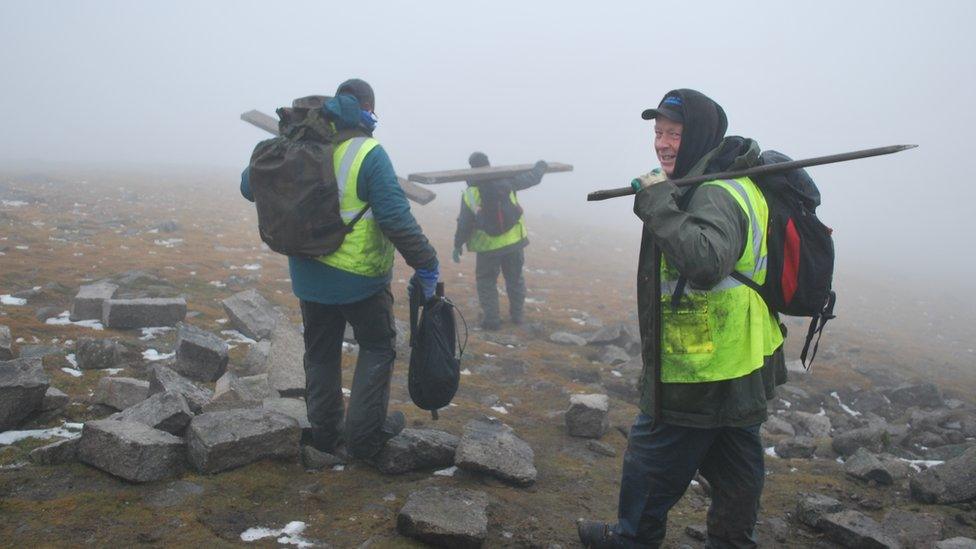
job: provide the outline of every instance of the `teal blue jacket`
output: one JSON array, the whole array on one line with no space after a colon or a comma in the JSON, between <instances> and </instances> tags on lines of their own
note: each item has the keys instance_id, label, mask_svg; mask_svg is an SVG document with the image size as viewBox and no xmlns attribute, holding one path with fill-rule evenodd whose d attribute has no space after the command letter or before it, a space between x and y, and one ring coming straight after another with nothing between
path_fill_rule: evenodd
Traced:
<instances>
[{"instance_id":1,"label":"teal blue jacket","mask_svg":"<svg viewBox=\"0 0 976 549\"><path fill-rule=\"evenodd\" d=\"M357 193L360 199L370 204L373 215L380 228L411 267L415 269L434 269L438 267L436 253L412 215L408 201L397 180L390 158L381 146L377 146L368 153L363 162L357 181ZM289 257L289 268L293 292L301 300L327 304L349 304L366 299L389 285L392 273L377 277L366 277L340 270L311 258ZM360 109L355 99L350 96L341 95L327 102L325 109L339 130L358 127L360 118ZM254 201L248 178L248 169L242 173L240 192L247 200Z\"/></svg>"}]
</instances>

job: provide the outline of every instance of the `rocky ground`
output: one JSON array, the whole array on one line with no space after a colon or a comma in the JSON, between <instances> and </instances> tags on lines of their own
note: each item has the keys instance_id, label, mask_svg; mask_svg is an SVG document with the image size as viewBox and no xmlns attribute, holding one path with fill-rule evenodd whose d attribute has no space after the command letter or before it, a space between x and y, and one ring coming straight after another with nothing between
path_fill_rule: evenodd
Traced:
<instances>
[{"instance_id":1,"label":"rocky ground","mask_svg":"<svg viewBox=\"0 0 976 549\"><path fill-rule=\"evenodd\" d=\"M303 425L300 319L283 258L265 249L257 237L253 207L239 197L232 182L206 176L50 171L43 174L0 173L0 546L304 544L341 547L411 547L426 540L451 546L578 547L573 523L579 517L613 519L626 431L636 412L637 352L634 287L637 235L582 228L529 212L527 324L489 333L478 331L472 257L441 265L448 292L471 326L458 396L436 421L410 403L405 381L410 347L400 338L392 407L406 412L409 427L371 464L311 451L298 443ZM976 534L976 407L971 314L957 301L952 323L912 298L886 299L880 284L846 286L839 280L841 318L830 325L812 374L792 362L791 380L770 404L771 418L764 427L768 474L758 533L764 545L799 547L973 547L973 541L937 542ZM696 482L671 514L668 546L701 546L709 486ZM450 250L458 189L443 187L436 202L413 210L443 257ZM394 277L397 317L405 327L405 266L398 260ZM352 341L344 347L344 386L349 387L357 348ZM787 349L795 359L799 341L794 334ZM803 322L790 321L793 334L803 333Z\"/></svg>"}]
</instances>

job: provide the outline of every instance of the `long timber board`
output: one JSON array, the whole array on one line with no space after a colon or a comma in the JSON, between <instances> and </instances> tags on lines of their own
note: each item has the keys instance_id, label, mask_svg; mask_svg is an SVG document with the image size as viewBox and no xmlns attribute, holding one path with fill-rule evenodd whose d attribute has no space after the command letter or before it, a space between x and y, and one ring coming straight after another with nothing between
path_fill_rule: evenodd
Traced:
<instances>
[{"instance_id":1,"label":"long timber board","mask_svg":"<svg viewBox=\"0 0 976 549\"><path fill-rule=\"evenodd\" d=\"M464 181L471 182L513 176L532 169L535 164L523 164L519 165L495 166L476 168L410 174L407 178L411 181L428 185ZM568 172L573 170L573 165L554 162L549 164L546 173Z\"/></svg>"}]
</instances>

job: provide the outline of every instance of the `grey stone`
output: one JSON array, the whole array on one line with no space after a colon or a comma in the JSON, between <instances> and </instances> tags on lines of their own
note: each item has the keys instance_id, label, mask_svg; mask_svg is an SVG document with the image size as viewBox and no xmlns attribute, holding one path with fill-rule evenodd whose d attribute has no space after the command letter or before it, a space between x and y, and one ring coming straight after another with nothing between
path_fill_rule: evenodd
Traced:
<instances>
[{"instance_id":1,"label":"grey stone","mask_svg":"<svg viewBox=\"0 0 976 549\"><path fill-rule=\"evenodd\" d=\"M173 370L190 379L208 382L217 380L226 370L228 359L228 346L226 342L216 335L186 323L180 323L177 336L175 362L173 366Z\"/></svg>"},{"instance_id":2,"label":"grey stone","mask_svg":"<svg viewBox=\"0 0 976 549\"><path fill-rule=\"evenodd\" d=\"M191 411L195 414L200 413L201 409L213 398L213 393L208 389L200 387L164 365L155 365L149 370L150 395L166 391L174 391L182 394L185 398Z\"/></svg>"},{"instance_id":3,"label":"grey stone","mask_svg":"<svg viewBox=\"0 0 976 549\"><path fill-rule=\"evenodd\" d=\"M41 404L38 410L45 412L60 410L67 406L70 401L70 397L62 391L54 387L48 387Z\"/></svg>"},{"instance_id":4,"label":"grey stone","mask_svg":"<svg viewBox=\"0 0 976 549\"><path fill-rule=\"evenodd\" d=\"M930 460L947 461L959 457L975 445L973 442L965 442L967 443L946 445L936 448L930 448L924 451L924 455L925 459Z\"/></svg>"},{"instance_id":5,"label":"grey stone","mask_svg":"<svg viewBox=\"0 0 976 549\"><path fill-rule=\"evenodd\" d=\"M57 306L43 306L37 308L34 315L36 319L40 322L46 322L47 319L56 317L60 315L63 310L63 307Z\"/></svg>"},{"instance_id":6,"label":"grey stone","mask_svg":"<svg viewBox=\"0 0 976 549\"><path fill-rule=\"evenodd\" d=\"M310 429L311 425L307 415L307 407L304 400L291 398L265 398L262 403L262 407L267 410L274 411L294 418L302 429Z\"/></svg>"},{"instance_id":7,"label":"grey stone","mask_svg":"<svg viewBox=\"0 0 976 549\"><path fill-rule=\"evenodd\" d=\"M813 438L823 438L830 436L831 426L831 421L826 415L822 415L799 411L794 411L785 414L787 418L797 429L798 434L809 436Z\"/></svg>"},{"instance_id":8,"label":"grey stone","mask_svg":"<svg viewBox=\"0 0 976 549\"><path fill-rule=\"evenodd\" d=\"M623 349L614 345L606 345L601 349L599 356L599 360L601 363L613 366L626 363L630 361L630 357L627 352Z\"/></svg>"},{"instance_id":9,"label":"grey stone","mask_svg":"<svg viewBox=\"0 0 976 549\"><path fill-rule=\"evenodd\" d=\"M437 469L451 466L454 462L455 452L460 441L459 437L443 431L428 429L417 429L407 428L387 442L372 462L380 471L386 474L400 474L416 470Z\"/></svg>"},{"instance_id":10,"label":"grey stone","mask_svg":"<svg viewBox=\"0 0 976 549\"><path fill-rule=\"evenodd\" d=\"M131 329L151 327L174 326L185 319L187 308L185 298L178 298L107 299L103 302L102 322L107 328L122 329Z\"/></svg>"},{"instance_id":11,"label":"grey stone","mask_svg":"<svg viewBox=\"0 0 976 549\"><path fill-rule=\"evenodd\" d=\"M277 393L272 390L270 384L268 374L259 374L250 376L239 377L240 383L247 387L251 394L258 400L262 400L276 397Z\"/></svg>"},{"instance_id":12,"label":"grey stone","mask_svg":"<svg viewBox=\"0 0 976 549\"><path fill-rule=\"evenodd\" d=\"M941 516L924 513L916 513L899 509L893 509L886 514L882 523L883 529L888 538L899 543L906 548L926 548L931 547L944 536L944 521Z\"/></svg>"},{"instance_id":13,"label":"grey stone","mask_svg":"<svg viewBox=\"0 0 976 549\"><path fill-rule=\"evenodd\" d=\"M235 294L223 300L222 305L233 327L249 338L258 340L270 337L279 317L270 303L254 289L250 289Z\"/></svg>"},{"instance_id":14,"label":"grey stone","mask_svg":"<svg viewBox=\"0 0 976 549\"><path fill-rule=\"evenodd\" d=\"M911 494L914 499L928 503L956 503L968 501L976 498L976 446L966 451L963 455L930 468L912 478L910 484Z\"/></svg>"},{"instance_id":15,"label":"grey stone","mask_svg":"<svg viewBox=\"0 0 976 549\"><path fill-rule=\"evenodd\" d=\"M78 449L78 456L81 461L104 471L132 482L147 482L178 476L185 468L185 449L183 440L170 434L150 427L141 423L107 420L88 421L84 427Z\"/></svg>"},{"instance_id":16,"label":"grey stone","mask_svg":"<svg viewBox=\"0 0 976 549\"><path fill-rule=\"evenodd\" d=\"M118 410L123 410L141 402L149 397L150 382L126 377L107 376L100 379L92 399L94 403L104 404Z\"/></svg>"},{"instance_id":17,"label":"grey stone","mask_svg":"<svg viewBox=\"0 0 976 549\"><path fill-rule=\"evenodd\" d=\"M800 522L810 527L815 528L822 516L841 511L845 508L842 503L835 499L821 494L800 494L796 507L796 516Z\"/></svg>"},{"instance_id":18,"label":"grey stone","mask_svg":"<svg viewBox=\"0 0 976 549\"><path fill-rule=\"evenodd\" d=\"M103 306L104 301L113 298L119 286L105 282L89 285L85 285L81 286L73 301L72 307L69 318L71 321L90 320L102 320Z\"/></svg>"},{"instance_id":19,"label":"grey stone","mask_svg":"<svg viewBox=\"0 0 976 549\"><path fill-rule=\"evenodd\" d=\"M576 394L570 396L570 406L565 415L565 420L570 436L589 438L601 438L609 428L608 412L609 408L609 399L607 395L599 394Z\"/></svg>"},{"instance_id":20,"label":"grey stone","mask_svg":"<svg viewBox=\"0 0 976 549\"><path fill-rule=\"evenodd\" d=\"M878 453L884 450L889 437L885 429L876 427L865 427L848 431L837 435L832 439L831 444L834 451L843 456L852 456L860 447L874 453Z\"/></svg>"},{"instance_id":21,"label":"grey stone","mask_svg":"<svg viewBox=\"0 0 976 549\"><path fill-rule=\"evenodd\" d=\"M934 544L934 549L976 549L976 540L966 537L962 537L960 536L940 541Z\"/></svg>"},{"instance_id":22,"label":"grey stone","mask_svg":"<svg viewBox=\"0 0 976 549\"><path fill-rule=\"evenodd\" d=\"M684 533L689 537L697 541L705 541L707 538L707 529L705 525L698 524L694 525L689 525L685 527Z\"/></svg>"},{"instance_id":23,"label":"grey stone","mask_svg":"<svg viewBox=\"0 0 976 549\"><path fill-rule=\"evenodd\" d=\"M80 440L80 436L52 443L32 450L29 454L29 459L34 463L40 465L58 465L75 462L78 458L78 448Z\"/></svg>"},{"instance_id":24,"label":"grey stone","mask_svg":"<svg viewBox=\"0 0 976 549\"><path fill-rule=\"evenodd\" d=\"M189 460L198 471L205 473L213 473L238 467L266 458L290 458L299 455L300 428L294 419L279 413L258 408L243 409L207 413L194 417L186 433Z\"/></svg>"},{"instance_id":25,"label":"grey stone","mask_svg":"<svg viewBox=\"0 0 976 549\"><path fill-rule=\"evenodd\" d=\"M906 384L898 387L887 392L886 395L892 403L906 407L917 406L935 408L944 406L944 401L940 390L934 383L919 383L917 384Z\"/></svg>"},{"instance_id":26,"label":"grey stone","mask_svg":"<svg viewBox=\"0 0 976 549\"><path fill-rule=\"evenodd\" d=\"M20 358L12 360L0 362L0 432L14 428L22 421L41 406L50 382L43 369L42 362L40 358Z\"/></svg>"},{"instance_id":27,"label":"grey stone","mask_svg":"<svg viewBox=\"0 0 976 549\"><path fill-rule=\"evenodd\" d=\"M280 397L292 397L305 396L304 347L304 339L298 328L282 317L277 323L271 336L271 344L267 371L272 390L277 391Z\"/></svg>"},{"instance_id":28,"label":"grey stone","mask_svg":"<svg viewBox=\"0 0 976 549\"><path fill-rule=\"evenodd\" d=\"M11 332L8 326L4 325L0 325L0 361L8 361L13 359L14 355L12 347L12 339Z\"/></svg>"},{"instance_id":29,"label":"grey stone","mask_svg":"<svg viewBox=\"0 0 976 549\"><path fill-rule=\"evenodd\" d=\"M581 346L586 345L587 340L580 336L566 332L559 331L550 335L550 341L560 344Z\"/></svg>"},{"instance_id":30,"label":"grey stone","mask_svg":"<svg viewBox=\"0 0 976 549\"><path fill-rule=\"evenodd\" d=\"M463 435L455 455L455 465L463 469L489 474L507 482L520 486L528 486L535 482L537 473L534 463L534 453L531 447L516 435L510 427L496 419L488 418L470 420L465 426Z\"/></svg>"},{"instance_id":31,"label":"grey stone","mask_svg":"<svg viewBox=\"0 0 976 549\"><path fill-rule=\"evenodd\" d=\"M767 420L763 423L762 430L765 436L779 436L783 435L791 437L796 435L794 427L787 421L776 415L770 415Z\"/></svg>"},{"instance_id":32,"label":"grey stone","mask_svg":"<svg viewBox=\"0 0 976 549\"><path fill-rule=\"evenodd\" d=\"M271 342L267 340L261 340L251 346L241 364L235 368L235 372L239 375L244 376L266 373L270 354Z\"/></svg>"},{"instance_id":33,"label":"grey stone","mask_svg":"<svg viewBox=\"0 0 976 549\"><path fill-rule=\"evenodd\" d=\"M306 469L317 470L344 464L345 460L341 457L333 454L320 451L309 445L303 445L301 448L302 463Z\"/></svg>"},{"instance_id":34,"label":"grey stone","mask_svg":"<svg viewBox=\"0 0 976 549\"><path fill-rule=\"evenodd\" d=\"M114 368L122 364L124 347L118 342L112 339L83 338L78 339L75 345L76 360L79 368L83 370Z\"/></svg>"},{"instance_id":35,"label":"grey stone","mask_svg":"<svg viewBox=\"0 0 976 549\"><path fill-rule=\"evenodd\" d=\"M893 483L893 476L879 459L863 448L859 448L853 455L848 458L844 465L844 468L847 475L862 480L873 481L881 485L889 485Z\"/></svg>"},{"instance_id":36,"label":"grey stone","mask_svg":"<svg viewBox=\"0 0 976 549\"><path fill-rule=\"evenodd\" d=\"M193 415L184 396L177 391L168 391L154 394L142 401L112 416L111 419L122 421L138 422L175 435L180 435L192 419Z\"/></svg>"},{"instance_id":37,"label":"grey stone","mask_svg":"<svg viewBox=\"0 0 976 549\"><path fill-rule=\"evenodd\" d=\"M626 350L631 349L640 342L639 331L637 327L629 324L624 324L619 323L601 328L592 334L586 337L586 343L593 345L615 345Z\"/></svg>"},{"instance_id":38,"label":"grey stone","mask_svg":"<svg viewBox=\"0 0 976 549\"><path fill-rule=\"evenodd\" d=\"M816 450L817 446L816 441L810 437L802 436L798 436L785 439L775 445L775 452L780 458L789 459L797 458L806 459L812 458Z\"/></svg>"},{"instance_id":39,"label":"grey stone","mask_svg":"<svg viewBox=\"0 0 976 549\"><path fill-rule=\"evenodd\" d=\"M897 543L892 541L884 534L881 525L868 516L856 511L848 510L825 515L818 521L817 527L824 532L829 539L844 547L851 547L867 549L897 547Z\"/></svg>"},{"instance_id":40,"label":"grey stone","mask_svg":"<svg viewBox=\"0 0 976 549\"><path fill-rule=\"evenodd\" d=\"M487 538L488 521L487 516L488 496L482 492L446 487L430 486L410 494L397 516L397 530L402 535L420 540L431 545L464 549L481 547Z\"/></svg>"},{"instance_id":41,"label":"grey stone","mask_svg":"<svg viewBox=\"0 0 976 549\"><path fill-rule=\"evenodd\" d=\"M59 346L46 344L37 344L33 345L23 345L20 349L20 358L42 358L50 355L61 354L62 350Z\"/></svg>"},{"instance_id":42,"label":"grey stone","mask_svg":"<svg viewBox=\"0 0 976 549\"><path fill-rule=\"evenodd\" d=\"M203 413L241 408L257 407L261 405L261 398L251 392L251 388L233 373L228 371L216 381L213 398L202 409Z\"/></svg>"},{"instance_id":43,"label":"grey stone","mask_svg":"<svg viewBox=\"0 0 976 549\"><path fill-rule=\"evenodd\" d=\"M587 448L591 451L597 454L609 457L615 457L617 454L616 450L608 444L595 440L589 440L587 443Z\"/></svg>"}]
</instances>

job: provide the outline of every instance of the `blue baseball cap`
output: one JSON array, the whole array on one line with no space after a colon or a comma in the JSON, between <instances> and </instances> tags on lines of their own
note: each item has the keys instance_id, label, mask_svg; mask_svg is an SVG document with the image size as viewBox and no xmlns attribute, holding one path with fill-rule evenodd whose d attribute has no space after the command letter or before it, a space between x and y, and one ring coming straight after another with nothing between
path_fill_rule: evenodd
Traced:
<instances>
[{"instance_id":1,"label":"blue baseball cap","mask_svg":"<svg viewBox=\"0 0 976 549\"><path fill-rule=\"evenodd\" d=\"M655 119L660 116L679 123L684 123L683 108L683 99L678 95L672 93L665 96L656 109L647 109L642 112L642 119L647 120Z\"/></svg>"}]
</instances>

